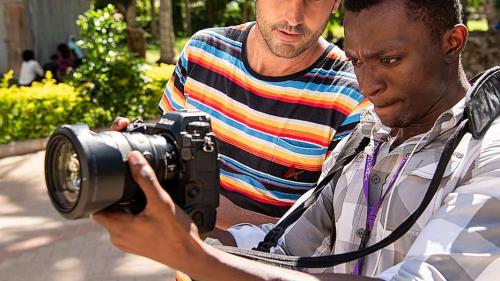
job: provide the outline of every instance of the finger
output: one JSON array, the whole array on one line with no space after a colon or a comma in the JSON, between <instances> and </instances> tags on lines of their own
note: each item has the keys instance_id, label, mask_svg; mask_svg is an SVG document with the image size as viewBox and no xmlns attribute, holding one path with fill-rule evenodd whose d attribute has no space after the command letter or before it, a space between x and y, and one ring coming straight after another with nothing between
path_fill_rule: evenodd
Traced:
<instances>
[{"instance_id":1,"label":"finger","mask_svg":"<svg viewBox=\"0 0 500 281\"><path fill-rule=\"evenodd\" d=\"M91 215L91 219L93 220L105 228L109 230L114 226L125 225L129 223L132 218L131 217L131 216L122 212L111 212L101 211L95 213Z\"/></svg>"},{"instance_id":2,"label":"finger","mask_svg":"<svg viewBox=\"0 0 500 281\"><path fill-rule=\"evenodd\" d=\"M116 131L120 131L126 128L130 122L127 118L123 117L119 117L115 118L112 124L111 129Z\"/></svg>"},{"instance_id":3,"label":"finger","mask_svg":"<svg viewBox=\"0 0 500 281\"><path fill-rule=\"evenodd\" d=\"M128 154L128 159L132 175L134 179L139 185L145 194L147 202L166 201L174 204L170 197L161 186L158 181L156 176L153 170L147 161L141 153L137 151L133 151Z\"/></svg>"}]
</instances>

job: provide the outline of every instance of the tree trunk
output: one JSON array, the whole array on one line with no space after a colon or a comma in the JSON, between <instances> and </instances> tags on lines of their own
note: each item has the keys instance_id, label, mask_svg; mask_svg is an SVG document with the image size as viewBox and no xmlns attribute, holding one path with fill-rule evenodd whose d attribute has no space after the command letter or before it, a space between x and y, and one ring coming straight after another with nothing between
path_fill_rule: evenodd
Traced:
<instances>
[{"instance_id":1,"label":"tree trunk","mask_svg":"<svg viewBox=\"0 0 500 281\"><path fill-rule=\"evenodd\" d=\"M214 8L214 4L213 0L206 0L207 6L207 19L208 27L213 27L214 25L214 15L215 17Z\"/></svg>"},{"instance_id":2,"label":"tree trunk","mask_svg":"<svg viewBox=\"0 0 500 281\"><path fill-rule=\"evenodd\" d=\"M185 30L186 36L191 36L192 32L192 28L191 9L191 0L185 0L185 11L186 15L185 22Z\"/></svg>"},{"instance_id":3,"label":"tree trunk","mask_svg":"<svg viewBox=\"0 0 500 281\"><path fill-rule=\"evenodd\" d=\"M151 27L151 31L152 39L154 40L158 40L159 38L159 26L158 17L156 9L156 0L150 0L150 7Z\"/></svg>"},{"instance_id":4,"label":"tree trunk","mask_svg":"<svg viewBox=\"0 0 500 281\"><path fill-rule=\"evenodd\" d=\"M250 13L250 0L244 0L242 10L242 18L243 22L247 22L249 21Z\"/></svg>"},{"instance_id":5,"label":"tree trunk","mask_svg":"<svg viewBox=\"0 0 500 281\"><path fill-rule=\"evenodd\" d=\"M127 28L131 28L132 30L135 26L136 20L136 0L133 0L129 3L131 4L127 7L126 8L126 16L125 14L126 20Z\"/></svg>"},{"instance_id":6,"label":"tree trunk","mask_svg":"<svg viewBox=\"0 0 500 281\"><path fill-rule=\"evenodd\" d=\"M175 38L173 25L172 4L172 0L161 0L160 3L160 51L161 55L160 58L160 62L175 64Z\"/></svg>"},{"instance_id":7,"label":"tree trunk","mask_svg":"<svg viewBox=\"0 0 500 281\"><path fill-rule=\"evenodd\" d=\"M496 6L496 1L498 0L485 0L484 3L484 10L487 18L488 24L488 31L492 31L496 30L496 26L500 19L499 16L498 10Z\"/></svg>"}]
</instances>

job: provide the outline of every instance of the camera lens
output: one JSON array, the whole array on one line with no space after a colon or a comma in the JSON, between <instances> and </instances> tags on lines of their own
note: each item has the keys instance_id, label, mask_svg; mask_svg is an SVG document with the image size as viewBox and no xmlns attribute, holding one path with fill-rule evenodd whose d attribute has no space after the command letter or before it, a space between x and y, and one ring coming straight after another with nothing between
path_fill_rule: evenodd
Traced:
<instances>
[{"instance_id":1,"label":"camera lens","mask_svg":"<svg viewBox=\"0 0 500 281\"><path fill-rule=\"evenodd\" d=\"M62 208L67 209L71 209L77 201L80 193L81 185L81 176L80 161L75 149L67 137L62 136L58 138L56 146L58 146L55 150L56 155L54 157L53 168L51 169L53 173L52 177L55 182L54 186L55 190L53 190L54 194L58 199L57 201L60 203Z\"/></svg>"},{"instance_id":2,"label":"camera lens","mask_svg":"<svg viewBox=\"0 0 500 281\"><path fill-rule=\"evenodd\" d=\"M111 131L100 133L95 133L89 130L88 126L81 124L77 125L65 125L57 129L48 140L45 161L45 173L48 192L52 203L59 213L70 220L85 217L94 212L107 208L117 208L132 213L139 213L144 207L146 202L143 192L132 179L127 162L128 153L134 150L143 152L160 180L167 178L167 166L176 166L177 158L173 157L166 158L165 155L175 155L175 146L171 144L163 137L159 135L149 135L141 133ZM175 172L171 172L168 177L175 179Z\"/></svg>"}]
</instances>

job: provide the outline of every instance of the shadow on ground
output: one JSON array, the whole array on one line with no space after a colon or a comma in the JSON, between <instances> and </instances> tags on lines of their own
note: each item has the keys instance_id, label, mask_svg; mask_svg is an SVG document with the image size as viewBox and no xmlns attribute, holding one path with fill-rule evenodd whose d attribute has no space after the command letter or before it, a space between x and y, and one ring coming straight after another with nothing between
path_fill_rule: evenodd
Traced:
<instances>
[{"instance_id":1,"label":"shadow on ground","mask_svg":"<svg viewBox=\"0 0 500 281\"><path fill-rule=\"evenodd\" d=\"M112 246L106 234L99 226L87 219L70 221L64 219L54 210L46 193L43 172L44 151L32 154L0 159L0 281L43 280L51 281L68 280L76 281L109 280L175 280L173 271L162 265L150 260L121 252Z\"/></svg>"}]
</instances>

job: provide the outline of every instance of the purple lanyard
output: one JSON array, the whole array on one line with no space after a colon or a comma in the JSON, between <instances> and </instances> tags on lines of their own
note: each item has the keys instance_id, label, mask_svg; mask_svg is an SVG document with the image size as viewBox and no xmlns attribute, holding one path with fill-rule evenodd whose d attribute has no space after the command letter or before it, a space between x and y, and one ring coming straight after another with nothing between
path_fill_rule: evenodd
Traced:
<instances>
[{"instance_id":1,"label":"purple lanyard","mask_svg":"<svg viewBox=\"0 0 500 281\"><path fill-rule=\"evenodd\" d=\"M409 157L409 153L405 155L399 164L394 174L391 179L385 192L377 202L375 206L371 206L369 200L369 182L370 176L372 169L376 162L378 153L381 146L381 142L376 142L373 155L367 155L365 165L363 183L363 191L367 204L367 218L366 225L361 242L360 249L365 248L369 238L370 233L373 229L377 214L386 196L393 187L398 177L407 161ZM363 258L359 258L357 262L353 271L353 275L360 275L363 262Z\"/></svg>"}]
</instances>

